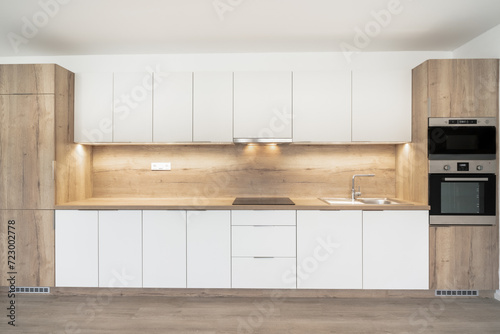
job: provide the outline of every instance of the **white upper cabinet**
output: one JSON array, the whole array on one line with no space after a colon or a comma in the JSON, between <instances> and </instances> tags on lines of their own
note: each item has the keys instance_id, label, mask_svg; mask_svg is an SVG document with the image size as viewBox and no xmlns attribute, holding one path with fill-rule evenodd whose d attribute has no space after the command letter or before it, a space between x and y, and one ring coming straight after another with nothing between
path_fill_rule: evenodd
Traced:
<instances>
[{"instance_id":1,"label":"white upper cabinet","mask_svg":"<svg viewBox=\"0 0 500 334\"><path fill-rule=\"evenodd\" d=\"M194 100L193 123L193 138L194 142L233 142L233 72L195 72L194 77Z\"/></svg>"},{"instance_id":2,"label":"white upper cabinet","mask_svg":"<svg viewBox=\"0 0 500 334\"><path fill-rule=\"evenodd\" d=\"M152 111L153 73L140 72L136 73L114 73L114 92L113 129L113 142L122 142L145 143L152 142Z\"/></svg>"},{"instance_id":3,"label":"white upper cabinet","mask_svg":"<svg viewBox=\"0 0 500 334\"><path fill-rule=\"evenodd\" d=\"M293 73L293 142L351 142L351 71L301 71Z\"/></svg>"},{"instance_id":4,"label":"white upper cabinet","mask_svg":"<svg viewBox=\"0 0 500 334\"><path fill-rule=\"evenodd\" d=\"M176 142L192 142L193 102L193 72L171 72L169 73L154 73L155 78L153 106L153 142L160 142L169 143Z\"/></svg>"},{"instance_id":5,"label":"white upper cabinet","mask_svg":"<svg viewBox=\"0 0 500 334\"><path fill-rule=\"evenodd\" d=\"M411 142L411 70L392 71L388 70L379 71L353 71L352 84L352 141L357 142Z\"/></svg>"},{"instance_id":6,"label":"white upper cabinet","mask_svg":"<svg viewBox=\"0 0 500 334\"><path fill-rule=\"evenodd\" d=\"M292 139L292 72L234 72L234 138L281 138Z\"/></svg>"},{"instance_id":7,"label":"white upper cabinet","mask_svg":"<svg viewBox=\"0 0 500 334\"><path fill-rule=\"evenodd\" d=\"M78 143L95 143L112 142L113 118L113 73L77 73L75 76L75 94L74 137L74 141Z\"/></svg>"}]
</instances>

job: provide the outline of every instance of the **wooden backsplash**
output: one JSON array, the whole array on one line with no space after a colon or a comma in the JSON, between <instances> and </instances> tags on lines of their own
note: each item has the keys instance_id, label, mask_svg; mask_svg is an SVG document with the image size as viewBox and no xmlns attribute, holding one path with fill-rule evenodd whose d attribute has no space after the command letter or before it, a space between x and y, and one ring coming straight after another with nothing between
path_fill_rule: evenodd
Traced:
<instances>
[{"instance_id":1,"label":"wooden backsplash","mask_svg":"<svg viewBox=\"0 0 500 334\"><path fill-rule=\"evenodd\" d=\"M270 146L218 145L156 145L151 146L95 146L93 152L93 197L232 197L245 195L250 196L329 197L350 197L352 174L375 173L375 178L361 178L356 182L361 186L362 196L395 196L395 145L292 145ZM150 171L151 162L172 162L172 171Z\"/></svg>"}]
</instances>

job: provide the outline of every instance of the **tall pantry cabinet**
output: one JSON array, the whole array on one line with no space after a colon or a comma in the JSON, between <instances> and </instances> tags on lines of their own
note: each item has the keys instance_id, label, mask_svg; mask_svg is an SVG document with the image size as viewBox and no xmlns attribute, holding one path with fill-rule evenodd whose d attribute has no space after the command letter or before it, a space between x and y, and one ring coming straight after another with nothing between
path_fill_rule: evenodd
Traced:
<instances>
[{"instance_id":1,"label":"tall pantry cabinet","mask_svg":"<svg viewBox=\"0 0 500 334\"><path fill-rule=\"evenodd\" d=\"M9 234L15 242L15 259L8 257L6 246L0 250L0 267L6 269L8 260L13 260L17 286L54 286L54 207L57 203L89 197L84 190L89 183L89 149L72 144L73 130L72 126L74 74L54 64L42 65L0 65L0 239L7 242ZM2 270L0 274L1 286L7 285L7 270ZM67 184L74 184L74 188L68 189ZM8 229L9 223L16 229Z\"/></svg>"}]
</instances>

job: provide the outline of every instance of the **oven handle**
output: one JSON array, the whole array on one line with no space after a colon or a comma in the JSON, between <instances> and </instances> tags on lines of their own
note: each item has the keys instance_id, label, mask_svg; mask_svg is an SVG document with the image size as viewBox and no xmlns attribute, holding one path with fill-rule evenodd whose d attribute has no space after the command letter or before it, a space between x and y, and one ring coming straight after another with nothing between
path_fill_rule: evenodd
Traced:
<instances>
[{"instance_id":1,"label":"oven handle","mask_svg":"<svg viewBox=\"0 0 500 334\"><path fill-rule=\"evenodd\" d=\"M487 178L446 178L445 176L444 181L461 182L475 181L476 182L487 182L490 180Z\"/></svg>"}]
</instances>

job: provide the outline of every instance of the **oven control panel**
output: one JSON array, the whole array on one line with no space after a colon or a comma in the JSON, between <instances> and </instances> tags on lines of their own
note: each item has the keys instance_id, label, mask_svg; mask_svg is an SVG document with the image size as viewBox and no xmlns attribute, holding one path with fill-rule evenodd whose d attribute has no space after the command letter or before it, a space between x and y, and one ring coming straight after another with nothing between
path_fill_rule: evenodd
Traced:
<instances>
[{"instance_id":1,"label":"oven control panel","mask_svg":"<svg viewBox=\"0 0 500 334\"><path fill-rule=\"evenodd\" d=\"M478 160L468 161L446 160L429 160L429 173L435 174L438 173L468 173L475 174L479 173L496 174L497 171L496 162L495 160Z\"/></svg>"}]
</instances>

